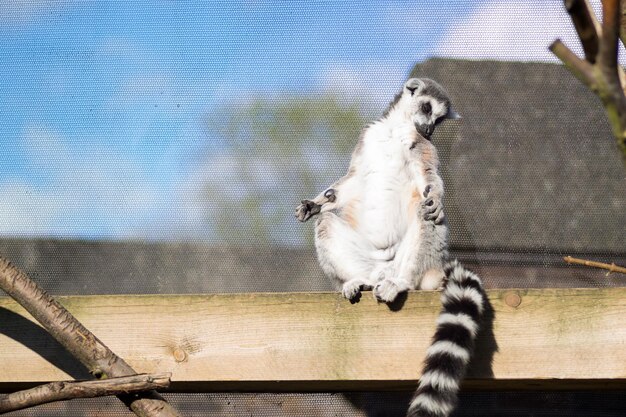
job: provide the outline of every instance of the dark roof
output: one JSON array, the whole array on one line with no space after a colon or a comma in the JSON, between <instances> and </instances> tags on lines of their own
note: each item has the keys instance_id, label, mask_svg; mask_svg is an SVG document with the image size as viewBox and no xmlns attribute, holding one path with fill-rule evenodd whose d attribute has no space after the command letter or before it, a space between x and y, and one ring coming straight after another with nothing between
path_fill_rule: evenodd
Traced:
<instances>
[{"instance_id":1,"label":"dark roof","mask_svg":"<svg viewBox=\"0 0 626 417\"><path fill-rule=\"evenodd\" d=\"M300 249L273 247L220 247L198 244L184 243L96 242L47 239L6 239L0 239L0 255L10 260L52 294L163 294L269 291L325 291L334 289L319 268L312 248ZM482 277L489 288L532 287L597 287L626 285L620 273L606 277L603 269L566 266L558 256L547 254L527 254L457 251L452 254ZM626 266L626 256L598 259Z\"/></svg>"},{"instance_id":2,"label":"dark roof","mask_svg":"<svg viewBox=\"0 0 626 417\"><path fill-rule=\"evenodd\" d=\"M553 64L431 59L414 67L410 76L434 78L448 90L452 98L452 107L463 116L463 120L444 123L432 138L440 151L447 193L446 202L451 231L451 244L456 247L505 248L509 250L610 252L626 254L626 174L602 106L598 98L569 73L563 66Z\"/></svg>"}]
</instances>

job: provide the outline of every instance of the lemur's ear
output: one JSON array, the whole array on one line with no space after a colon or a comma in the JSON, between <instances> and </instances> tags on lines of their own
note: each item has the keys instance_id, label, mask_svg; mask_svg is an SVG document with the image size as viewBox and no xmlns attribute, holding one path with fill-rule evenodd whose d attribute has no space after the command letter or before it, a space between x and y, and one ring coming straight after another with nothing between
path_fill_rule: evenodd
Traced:
<instances>
[{"instance_id":1,"label":"lemur's ear","mask_svg":"<svg viewBox=\"0 0 626 417\"><path fill-rule=\"evenodd\" d=\"M410 91L412 95L420 90L424 84L423 83L420 79L416 78L411 78L405 82L404 88Z\"/></svg>"},{"instance_id":2,"label":"lemur's ear","mask_svg":"<svg viewBox=\"0 0 626 417\"><path fill-rule=\"evenodd\" d=\"M462 116L458 113L452 109L449 109L448 113L446 116L447 119L458 120L458 119L462 119Z\"/></svg>"}]
</instances>

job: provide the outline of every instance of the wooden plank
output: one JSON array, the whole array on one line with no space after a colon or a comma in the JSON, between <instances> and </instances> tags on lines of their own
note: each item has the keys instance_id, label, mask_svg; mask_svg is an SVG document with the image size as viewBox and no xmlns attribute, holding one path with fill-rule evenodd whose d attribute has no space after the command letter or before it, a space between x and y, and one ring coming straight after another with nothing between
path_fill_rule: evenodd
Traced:
<instances>
[{"instance_id":1,"label":"wooden plank","mask_svg":"<svg viewBox=\"0 0 626 417\"><path fill-rule=\"evenodd\" d=\"M358 303L352 304L333 293L266 293L199 295L76 296L59 297L59 301L116 353L140 373L172 372L172 389L193 391L252 390L267 391L393 389L412 388L420 372L421 362L433 332L435 319L441 306L437 292L412 292L393 308L375 302L370 293L365 293ZM466 383L467 388L486 389L626 388L626 288L603 289L491 290L489 294L494 314L479 337L477 353ZM0 299L0 390L9 391L48 381L89 377L12 299L4 297Z\"/></svg>"}]
</instances>

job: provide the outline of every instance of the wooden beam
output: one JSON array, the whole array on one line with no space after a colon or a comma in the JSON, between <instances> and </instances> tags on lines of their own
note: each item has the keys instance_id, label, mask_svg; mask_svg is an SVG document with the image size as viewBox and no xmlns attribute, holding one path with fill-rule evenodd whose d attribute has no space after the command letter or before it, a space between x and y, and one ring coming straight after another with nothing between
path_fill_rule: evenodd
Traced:
<instances>
[{"instance_id":1,"label":"wooden beam","mask_svg":"<svg viewBox=\"0 0 626 417\"><path fill-rule=\"evenodd\" d=\"M320 391L412 388L419 375L422 358L431 338L440 304L437 292L411 292L401 304L391 307L377 303L367 291L358 303L351 304L334 293L267 293L199 295L77 296L57 298L67 309L140 373L172 372L172 390L193 391L255 390L264 391ZM479 337L476 356L464 387L480 389L561 389L626 387L626 288L607 289L489 290L494 315ZM72 359L10 298L0 298L0 390L9 391L51 381L85 376Z\"/></svg>"}]
</instances>

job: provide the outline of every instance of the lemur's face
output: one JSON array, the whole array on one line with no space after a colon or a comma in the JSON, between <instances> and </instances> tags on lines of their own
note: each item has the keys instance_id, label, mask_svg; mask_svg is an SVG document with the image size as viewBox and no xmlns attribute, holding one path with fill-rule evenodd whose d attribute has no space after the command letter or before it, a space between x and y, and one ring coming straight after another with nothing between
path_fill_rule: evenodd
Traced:
<instances>
[{"instance_id":1,"label":"lemur's face","mask_svg":"<svg viewBox=\"0 0 626 417\"><path fill-rule=\"evenodd\" d=\"M429 139L433 132L435 127L445 119L456 119L461 117L451 109L449 99L445 90L434 81L427 79L410 78L404 85L403 97L409 108L410 115L415 126L419 133L424 137Z\"/></svg>"}]
</instances>

